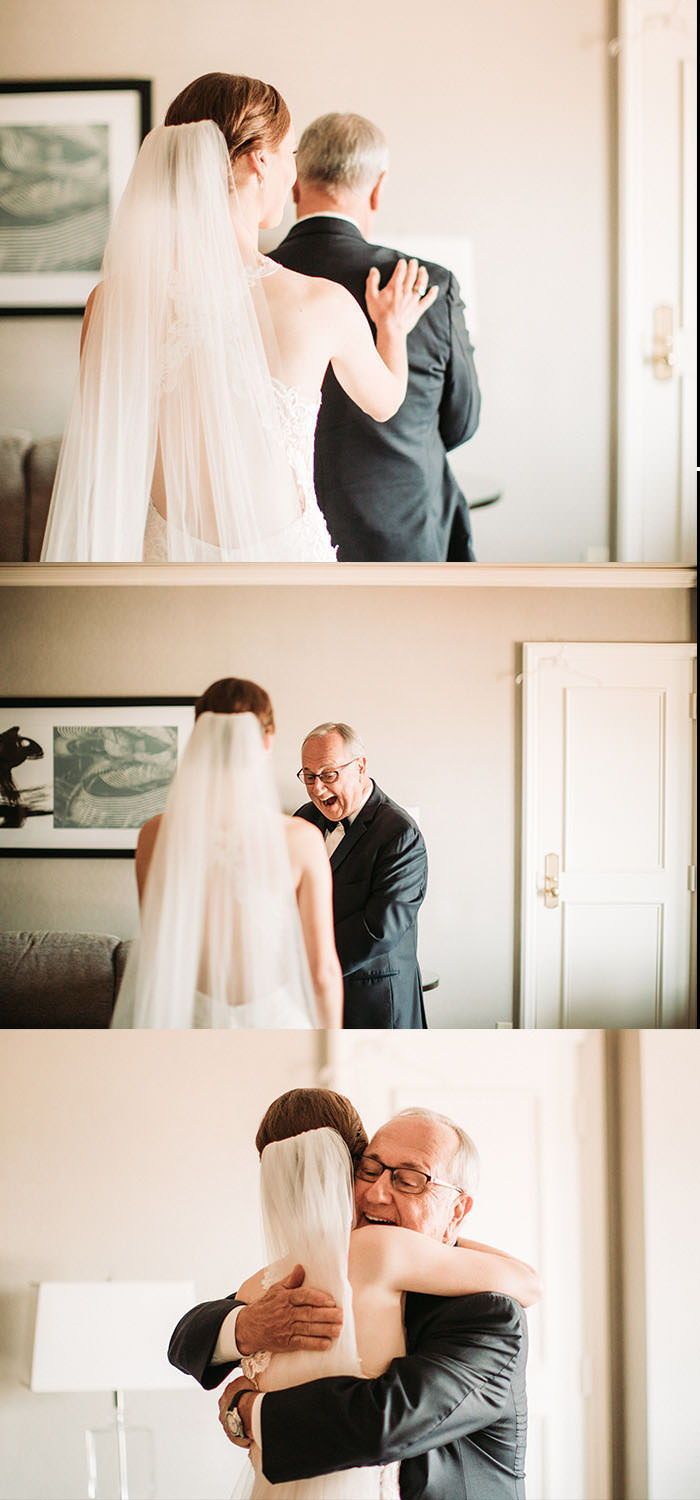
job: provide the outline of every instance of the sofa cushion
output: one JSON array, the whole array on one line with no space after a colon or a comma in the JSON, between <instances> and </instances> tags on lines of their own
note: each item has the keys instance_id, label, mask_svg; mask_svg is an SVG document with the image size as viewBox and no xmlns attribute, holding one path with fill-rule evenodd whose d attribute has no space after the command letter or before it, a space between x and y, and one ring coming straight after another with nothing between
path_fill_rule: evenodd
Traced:
<instances>
[{"instance_id":1,"label":"sofa cushion","mask_svg":"<svg viewBox=\"0 0 700 1500\"><path fill-rule=\"evenodd\" d=\"M39 561L57 465L61 439L56 436L35 441L27 457L27 485L29 500L27 561Z\"/></svg>"},{"instance_id":2,"label":"sofa cushion","mask_svg":"<svg viewBox=\"0 0 700 1500\"><path fill-rule=\"evenodd\" d=\"M0 1028L46 1027L53 1028L103 1028L109 1026L118 986L129 944L112 935L86 933L19 932L0 934Z\"/></svg>"}]
</instances>

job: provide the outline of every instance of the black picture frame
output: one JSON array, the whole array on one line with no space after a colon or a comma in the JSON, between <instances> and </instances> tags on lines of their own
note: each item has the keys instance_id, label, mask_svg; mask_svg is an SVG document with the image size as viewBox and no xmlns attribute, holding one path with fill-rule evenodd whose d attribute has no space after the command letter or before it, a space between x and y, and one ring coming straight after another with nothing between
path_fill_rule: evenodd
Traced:
<instances>
[{"instance_id":1,"label":"black picture frame","mask_svg":"<svg viewBox=\"0 0 700 1500\"><path fill-rule=\"evenodd\" d=\"M21 126L44 130L51 125L70 124L67 116L61 121L59 107L54 110L55 120L21 118L28 113L18 106L14 113L8 101L19 96L59 96L104 94L108 133L105 181L102 190L108 199L101 211L104 221L104 241L115 209L143 138L152 128L152 82L147 79L131 78L83 79L61 79L0 80L0 129ZM33 272L29 273L0 270L0 317L59 316L82 316L89 291L99 278L98 264L86 272ZM46 297L41 301L34 284L43 274L46 284ZM124 129L128 114L132 116L128 139L117 140L117 132ZM90 118L87 99L84 120L71 123L88 126ZM94 223L92 233L101 240L103 230ZM16 290L18 300L7 299L10 290ZM3 231L2 206L0 202L0 237ZM42 114L53 113L47 105ZM55 295L58 288L63 292L60 299ZM124 120L119 120L120 107ZM104 247L102 242L99 261Z\"/></svg>"},{"instance_id":2,"label":"black picture frame","mask_svg":"<svg viewBox=\"0 0 700 1500\"><path fill-rule=\"evenodd\" d=\"M73 713L84 709L97 718L106 710L123 710L128 715L139 709L187 710L191 711L191 722L187 714L190 732L193 723L196 695L142 696L87 696L33 698L17 696L0 697L0 738L5 731L4 717L10 710L35 716L45 710L49 716L54 710L67 709ZM138 827L126 830L129 839L124 839L125 829L115 830L115 837L124 840L118 847L106 843L90 844L89 839L94 830L81 830L83 843L60 843L61 835L49 842L23 842L16 829L7 829L0 824L0 858L82 858L89 859L120 858L133 859ZM0 809L4 805L0 788ZM182 747L178 747L177 760L182 752ZM49 832L55 833L53 822ZM144 724L128 727L149 727Z\"/></svg>"}]
</instances>

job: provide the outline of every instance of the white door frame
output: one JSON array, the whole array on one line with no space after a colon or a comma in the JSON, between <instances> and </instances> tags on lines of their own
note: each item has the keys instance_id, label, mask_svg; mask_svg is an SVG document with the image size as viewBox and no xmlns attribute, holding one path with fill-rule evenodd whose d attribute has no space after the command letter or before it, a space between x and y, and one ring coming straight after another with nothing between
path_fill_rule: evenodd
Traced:
<instances>
[{"instance_id":1,"label":"white door frame","mask_svg":"<svg viewBox=\"0 0 700 1500\"><path fill-rule=\"evenodd\" d=\"M519 1028L536 1028L537 946L536 934L539 893L537 888L539 811L538 770L543 749L539 742L539 713L538 674L543 663L564 659L567 651L588 645L594 648L609 645L618 651L625 646L632 653L652 649L694 662L693 688L695 684L697 648L693 643L631 643L569 642L523 642L522 686L523 693L521 742L522 746L521 877L521 922L519 988ZM691 951L688 956L692 997L694 992L696 906L693 900L691 912ZM691 860L697 859L693 841ZM694 764L696 754L694 738L693 745Z\"/></svg>"},{"instance_id":2,"label":"white door frame","mask_svg":"<svg viewBox=\"0 0 700 1500\"><path fill-rule=\"evenodd\" d=\"M644 307L642 261L639 252L643 205L643 115L644 103L642 38L646 21L662 22L661 4L655 3L652 14L648 0L618 0L618 37L616 54L618 67L618 309L616 560L627 562L644 562L643 471L643 450L638 438L643 417L645 372L639 334L651 320L651 308ZM695 507L695 486L690 490L687 428L690 418L687 395L684 391L682 426L682 473L679 477L680 494L678 562L693 562ZM693 249L694 226L687 211L682 216L684 283L681 295L681 314L687 326L686 339L695 323ZM696 67L691 38L682 66L683 152L686 159L693 146L692 118L695 112Z\"/></svg>"}]
</instances>

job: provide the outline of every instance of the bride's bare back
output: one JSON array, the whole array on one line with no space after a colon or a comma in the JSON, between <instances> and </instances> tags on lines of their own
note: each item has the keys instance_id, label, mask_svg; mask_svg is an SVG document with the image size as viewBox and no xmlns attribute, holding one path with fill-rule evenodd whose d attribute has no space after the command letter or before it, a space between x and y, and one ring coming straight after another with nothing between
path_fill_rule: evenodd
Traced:
<instances>
[{"instance_id":1,"label":"bride's bare back","mask_svg":"<svg viewBox=\"0 0 700 1500\"><path fill-rule=\"evenodd\" d=\"M314 992L319 1010L319 1024L324 1027L339 1027L342 1023L342 974L336 952L333 933L332 882L330 866L320 831L304 820L281 815L285 834L293 883ZM135 853L135 866L139 901L141 905L163 815L159 814L146 822L140 830Z\"/></svg>"},{"instance_id":2,"label":"bride's bare back","mask_svg":"<svg viewBox=\"0 0 700 1500\"><path fill-rule=\"evenodd\" d=\"M406 1353L403 1312L404 1295L383 1281L367 1276L367 1262L361 1242L364 1231L355 1230L351 1234L348 1268L357 1343L363 1374L367 1379L382 1374L392 1359ZM299 1361L297 1354L275 1355L257 1379L260 1390L282 1389L289 1384L305 1383L319 1376L315 1356ZM255 1302L263 1295L271 1280L276 1281L287 1275L296 1261L291 1257L273 1268L258 1273L247 1281L237 1294L245 1302Z\"/></svg>"},{"instance_id":3,"label":"bride's bare back","mask_svg":"<svg viewBox=\"0 0 700 1500\"><path fill-rule=\"evenodd\" d=\"M357 1346L364 1376L369 1379L383 1372L391 1361L405 1352L404 1297L407 1291L446 1297L490 1292L511 1297L526 1307L539 1299L541 1288L537 1274L531 1267L491 1247L464 1240L451 1246L420 1232L395 1226L364 1226L350 1232L347 1275L351 1287ZM311 1380L319 1375L316 1355L300 1360L297 1354L276 1355L259 1378L260 1389L277 1389ZM292 1258L250 1278L237 1293L240 1301L255 1302L272 1282L283 1278L297 1262Z\"/></svg>"},{"instance_id":4,"label":"bride's bare back","mask_svg":"<svg viewBox=\"0 0 700 1500\"><path fill-rule=\"evenodd\" d=\"M271 375L310 397L317 396L329 365L349 397L376 421L387 421L404 401L407 379L406 336L437 296L437 289L428 290L428 274L414 261L400 262L385 289L378 291L378 275L368 277L367 306L377 330L376 346L368 324L354 297L343 287L327 279L306 276L268 262L269 273L262 276L255 293L263 295L261 323ZM273 337L265 339L267 319Z\"/></svg>"}]
</instances>

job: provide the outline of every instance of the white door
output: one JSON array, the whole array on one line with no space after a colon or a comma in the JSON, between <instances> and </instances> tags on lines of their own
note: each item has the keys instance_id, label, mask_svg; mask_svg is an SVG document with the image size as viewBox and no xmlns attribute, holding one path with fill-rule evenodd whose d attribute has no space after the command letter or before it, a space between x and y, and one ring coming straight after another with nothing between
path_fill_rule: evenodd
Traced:
<instances>
[{"instance_id":1,"label":"white door","mask_svg":"<svg viewBox=\"0 0 700 1500\"><path fill-rule=\"evenodd\" d=\"M620 0L617 49L619 72L619 297L618 518L617 561L693 562L695 552L696 391L697 385L696 248L696 28L692 0Z\"/></svg>"},{"instance_id":2,"label":"white door","mask_svg":"<svg viewBox=\"0 0 700 1500\"><path fill-rule=\"evenodd\" d=\"M546 1288L543 1303L529 1314L530 1351L528 1363L529 1434L527 1460L527 1500L605 1500L605 1496L587 1483L586 1438L589 1417L584 1378L587 1367L583 1310L583 1236L590 1231L582 1222L581 1149L577 1104L583 1037L576 1035L495 1032L425 1032L416 1047L415 1034L396 1032L391 1036L391 1058L372 1033L343 1032L337 1041L327 1033L331 1059L323 1077L324 1084L350 1095L371 1132L396 1111L415 1104L446 1113L465 1128L477 1144L481 1158L481 1183L465 1231L470 1238L510 1250L539 1268ZM594 1228L605 1218L589 1200L586 1211ZM593 1135L602 1130L602 1113L592 1121Z\"/></svg>"},{"instance_id":3,"label":"white door","mask_svg":"<svg viewBox=\"0 0 700 1500\"><path fill-rule=\"evenodd\" d=\"M693 736L695 647L689 645L532 643L524 645L521 1025L541 1027L646 1027L691 1025Z\"/></svg>"}]
</instances>

